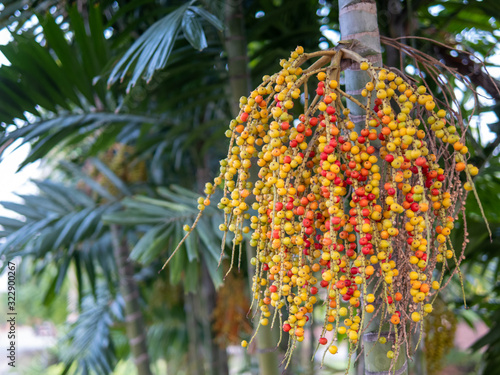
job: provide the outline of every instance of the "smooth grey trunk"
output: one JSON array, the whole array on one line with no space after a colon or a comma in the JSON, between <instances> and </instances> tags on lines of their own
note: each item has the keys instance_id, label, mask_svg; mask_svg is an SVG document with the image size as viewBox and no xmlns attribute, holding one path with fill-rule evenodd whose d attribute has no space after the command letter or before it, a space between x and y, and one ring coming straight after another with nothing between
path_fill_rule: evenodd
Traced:
<instances>
[{"instance_id":1,"label":"smooth grey trunk","mask_svg":"<svg viewBox=\"0 0 500 375\"><path fill-rule=\"evenodd\" d=\"M342 40L356 40L376 53L363 56L375 65L382 66L380 36L378 27L376 2L372 0L339 0L339 21ZM400 347L400 355L396 364L390 371L391 360L386 355L394 342L394 335L389 335L387 323L383 325L381 335L387 338L387 343L383 345L378 343L377 338L381 319L376 317L370 325L366 327L362 339L362 344L364 348L364 371L360 372L367 375L378 374L376 375L407 374L406 347ZM359 67L352 67L345 71L345 84L346 92L356 98L362 103L366 103L365 98L360 94L369 78L367 73L359 70ZM348 107L351 112L351 118L356 125L357 130L364 128L365 114L364 110L348 100ZM359 367L354 373L359 374Z\"/></svg>"},{"instance_id":2,"label":"smooth grey trunk","mask_svg":"<svg viewBox=\"0 0 500 375\"><path fill-rule=\"evenodd\" d=\"M126 333L138 375L152 375L147 347L146 337L147 333L143 314L139 302L139 289L137 283L134 278L134 269L133 265L129 259L130 250L121 227L117 225L111 225L111 229L113 248L118 271L120 292L124 298L125 304L125 319Z\"/></svg>"},{"instance_id":3,"label":"smooth grey trunk","mask_svg":"<svg viewBox=\"0 0 500 375\"><path fill-rule=\"evenodd\" d=\"M261 327L256 337L257 343L257 354L259 365L259 375L279 375L278 349L276 348L277 338L275 334L276 329L272 329L269 327ZM250 246L249 241L246 241L245 246L247 250L247 256L248 272L250 280L250 294L253 299L253 294L251 290L252 283L251 279L255 270L253 266L251 266L251 258L255 256L254 249ZM259 319L258 316L254 320L254 324L258 324ZM282 374L287 374L285 370ZM281 327L277 328L281 330Z\"/></svg>"},{"instance_id":4,"label":"smooth grey trunk","mask_svg":"<svg viewBox=\"0 0 500 375\"><path fill-rule=\"evenodd\" d=\"M225 21L226 25L225 40L225 48L228 60L229 85L230 91L230 100L232 116L236 117L239 111L238 101L241 96L248 96L250 89L250 74L248 66L248 60L246 39L243 18L243 4L242 0L227 0L225 7ZM259 375L279 375L278 350L275 350L276 344L272 330L267 327L262 327L259 331L256 338L258 347ZM250 247L247 242L247 258L251 258ZM250 281L253 274L249 266L249 275Z\"/></svg>"},{"instance_id":5,"label":"smooth grey trunk","mask_svg":"<svg viewBox=\"0 0 500 375\"><path fill-rule=\"evenodd\" d=\"M363 45L378 53L363 56L375 65L381 66L382 62L380 38L377 20L377 10L375 0L339 0L339 21L342 40L359 40ZM361 96L361 92L369 78L368 73L360 71L358 67L345 70L345 86L346 92L356 98L362 103L366 103L366 99ZM357 129L364 127L365 115L364 110L348 100L348 107L351 112L351 118L356 125Z\"/></svg>"}]
</instances>

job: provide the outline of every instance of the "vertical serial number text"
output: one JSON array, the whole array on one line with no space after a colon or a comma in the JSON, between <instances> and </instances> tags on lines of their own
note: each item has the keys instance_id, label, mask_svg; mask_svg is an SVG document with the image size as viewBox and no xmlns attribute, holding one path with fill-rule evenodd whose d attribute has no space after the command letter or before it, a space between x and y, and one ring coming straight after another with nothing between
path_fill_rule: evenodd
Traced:
<instances>
[{"instance_id":1,"label":"vertical serial number text","mask_svg":"<svg viewBox=\"0 0 500 375\"><path fill-rule=\"evenodd\" d=\"M7 353L8 365L15 368L16 360L16 313L15 309L16 303L16 265L12 262L8 262L7 273L8 271L7 299L7 305L8 309L7 316L8 329L7 334Z\"/></svg>"}]
</instances>

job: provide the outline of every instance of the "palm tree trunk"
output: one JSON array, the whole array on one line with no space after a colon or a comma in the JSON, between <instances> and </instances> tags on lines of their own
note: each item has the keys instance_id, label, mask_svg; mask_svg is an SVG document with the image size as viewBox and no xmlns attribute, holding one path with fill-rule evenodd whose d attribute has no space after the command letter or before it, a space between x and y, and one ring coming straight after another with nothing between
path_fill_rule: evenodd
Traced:
<instances>
[{"instance_id":1,"label":"palm tree trunk","mask_svg":"<svg viewBox=\"0 0 500 375\"><path fill-rule=\"evenodd\" d=\"M380 40L377 18L376 0L339 0L339 17L342 40L356 39L370 49L379 53L364 56L374 64L380 66L382 62ZM394 342L394 335L389 334L389 328L387 324L382 325L381 337L387 337L387 343L383 345L377 342L380 320L377 316L365 329L362 339L364 350L364 369L361 373L382 375L397 374L407 374L407 364L405 356L406 348L401 348L399 357L394 367L390 370L391 361L386 354ZM357 70L347 69L345 73L346 91L362 103L367 103L361 95L361 91L368 80L367 73ZM352 119L356 125L357 129L364 127L365 111L352 102L347 103L353 115Z\"/></svg>"},{"instance_id":2,"label":"palm tree trunk","mask_svg":"<svg viewBox=\"0 0 500 375\"><path fill-rule=\"evenodd\" d=\"M229 373L228 358L226 348L221 347L214 339L215 335L212 326L213 313L216 306L217 292L211 278L206 264L202 264L201 277L201 293L202 295L195 306L204 316L199 316L198 318L202 323L204 330L204 335L207 341L205 346L208 346L207 358L206 359L211 367L207 373L213 375L228 375Z\"/></svg>"},{"instance_id":3,"label":"palm tree trunk","mask_svg":"<svg viewBox=\"0 0 500 375\"><path fill-rule=\"evenodd\" d=\"M239 97L248 95L250 88L250 73L248 67L247 47L243 19L243 4L242 0L227 0L225 8L225 21L226 25L225 42L225 48L228 59L229 81L231 109L233 117L236 117L239 111L238 102ZM278 353L275 349L276 343L272 329L261 329L257 334L257 338L259 369L259 374L264 375L279 375ZM251 251L251 246L247 243L247 252ZM249 265L249 276L251 280L252 271ZM247 253L248 260L251 258L251 254Z\"/></svg>"},{"instance_id":4,"label":"palm tree trunk","mask_svg":"<svg viewBox=\"0 0 500 375\"><path fill-rule=\"evenodd\" d=\"M125 304L125 317L126 333L137 370L139 375L152 375L150 367L150 361L147 349L146 335L146 331L143 313L139 304L139 293L138 286L134 278L134 270L133 265L129 259L130 251L128 245L121 229L118 225L111 225L111 229L113 248L118 270L120 292L124 298Z\"/></svg>"}]
</instances>

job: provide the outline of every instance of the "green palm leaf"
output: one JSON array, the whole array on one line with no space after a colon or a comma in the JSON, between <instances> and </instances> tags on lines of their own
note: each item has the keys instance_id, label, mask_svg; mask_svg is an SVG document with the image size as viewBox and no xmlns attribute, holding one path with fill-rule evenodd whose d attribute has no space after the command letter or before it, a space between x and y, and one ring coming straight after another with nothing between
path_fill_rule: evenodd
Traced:
<instances>
[{"instance_id":1,"label":"green palm leaf","mask_svg":"<svg viewBox=\"0 0 500 375\"><path fill-rule=\"evenodd\" d=\"M163 69L166 65L172 51L174 44L181 29L184 35L194 48L201 50L207 46L206 38L201 24L195 16L198 15L208 21L217 28L222 29L221 23L212 15L207 11L193 5L194 1L190 1L180 6L166 16L155 23L142 34L127 51L114 67L108 80L108 86L112 84L118 80L123 81L130 70L132 70L132 75L127 86L127 92L136 85L137 81L142 77L149 82L157 70Z\"/></svg>"},{"instance_id":2,"label":"green palm leaf","mask_svg":"<svg viewBox=\"0 0 500 375\"><path fill-rule=\"evenodd\" d=\"M117 312L123 317L122 309L123 308L116 299L112 301L110 296L103 290L99 289L97 295L97 300L92 296L85 297L82 302L81 312L76 322L72 324L71 329L58 346L61 350L60 355L66 366L64 374L68 372L74 363L77 363L75 375L80 374L84 375L91 374L106 375L111 373L116 363L114 344L111 335L111 328L114 322L117 318L113 312Z\"/></svg>"}]
</instances>

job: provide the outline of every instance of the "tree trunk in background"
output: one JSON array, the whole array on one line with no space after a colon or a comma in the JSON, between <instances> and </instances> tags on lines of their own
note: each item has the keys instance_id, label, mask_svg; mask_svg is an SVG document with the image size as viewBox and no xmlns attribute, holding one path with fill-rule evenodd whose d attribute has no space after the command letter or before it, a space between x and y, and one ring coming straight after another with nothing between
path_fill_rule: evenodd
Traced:
<instances>
[{"instance_id":1,"label":"tree trunk in background","mask_svg":"<svg viewBox=\"0 0 500 375\"><path fill-rule=\"evenodd\" d=\"M201 284L202 296L202 300L198 299L198 303L194 305L197 310L206 316L197 316L203 323L205 338L210 340L209 345L210 352L206 359L210 368L208 373L214 375L229 375L228 358L226 349L219 346L214 339L215 336L212 327L213 313L216 307L217 293L206 265L202 264L201 276L202 286ZM202 315L198 313L197 315Z\"/></svg>"},{"instance_id":2,"label":"tree trunk in background","mask_svg":"<svg viewBox=\"0 0 500 375\"><path fill-rule=\"evenodd\" d=\"M387 4L388 26L386 29L390 38L395 38L405 36L405 27L411 29L413 22L408 22L408 16L407 9L404 8L398 0L388 0ZM397 67L403 72L405 68L400 66L400 51L390 46L386 46L386 62L388 66ZM406 35L413 35L412 30ZM407 7L412 3L408 2ZM405 40L401 40L402 43L405 43Z\"/></svg>"},{"instance_id":3,"label":"tree trunk in background","mask_svg":"<svg viewBox=\"0 0 500 375\"><path fill-rule=\"evenodd\" d=\"M150 368L150 361L147 348L146 335L146 327L143 314L139 302L139 290L136 282L134 278L134 269L132 264L129 260L130 251L122 230L118 225L111 225L111 229L113 248L116 261L119 278L119 288L125 302L125 317L126 333L137 370L139 375L152 375Z\"/></svg>"},{"instance_id":4,"label":"tree trunk in background","mask_svg":"<svg viewBox=\"0 0 500 375\"><path fill-rule=\"evenodd\" d=\"M244 20L242 0L227 0L225 6L225 22L226 26L224 43L228 61L229 84L230 92L230 101L232 116L236 117L239 112L239 97L249 95L251 81L248 65L247 46L244 25Z\"/></svg>"},{"instance_id":5,"label":"tree trunk in background","mask_svg":"<svg viewBox=\"0 0 500 375\"><path fill-rule=\"evenodd\" d=\"M228 60L229 85L230 89L230 100L232 116L236 117L239 111L239 97L248 95L250 90L250 73L248 67L247 45L244 28L244 20L242 0L227 0L225 7L225 22L226 26L225 37L225 48ZM264 327L257 333L257 353L259 364L259 375L280 375L277 350L272 351L276 346L276 342L274 339L273 331L268 327ZM246 248L248 252L252 251L247 241ZM249 272L250 284L251 282L252 272ZM252 254L247 254L249 260Z\"/></svg>"},{"instance_id":6,"label":"tree trunk in background","mask_svg":"<svg viewBox=\"0 0 500 375\"><path fill-rule=\"evenodd\" d=\"M193 324L200 323L203 331L203 339L191 344L191 337L189 346L193 345L195 357L190 358L192 362L201 362L198 358L202 358L206 367L196 371L201 374L218 375L228 375L229 371L228 358L226 349L217 344L215 340L215 333L212 327L214 311L216 306L217 294L215 287L207 268L206 264L203 260L200 265L200 275L201 283L199 286L201 292L197 294L190 293L187 297L191 302L192 314L188 319ZM207 153L202 161L202 165L198 167L196 179L198 191L202 194L206 181L210 181L212 177L210 173L210 155ZM203 357L199 357L199 353L203 353ZM195 334L194 340L198 339ZM203 367L203 363L199 366Z\"/></svg>"},{"instance_id":7,"label":"tree trunk in background","mask_svg":"<svg viewBox=\"0 0 500 375\"><path fill-rule=\"evenodd\" d=\"M374 0L339 0L339 13L340 29L343 40L355 39L370 49L378 53L364 56L375 65L381 66L382 62L379 29L378 29L376 4ZM394 342L394 336L389 334L389 324L383 324L381 336L388 338L385 345L377 343L378 332L381 318L377 317L365 330L361 340L364 348L364 373L368 375L375 374L379 375L402 374L407 374L406 349L400 347L400 355L393 369L389 371L391 361L386 355ZM366 99L361 96L361 91L368 80L368 74L359 70L350 69L345 71L346 91L362 103L366 103ZM365 111L348 100L348 106L351 111L352 119L358 130L364 127Z\"/></svg>"}]
</instances>

